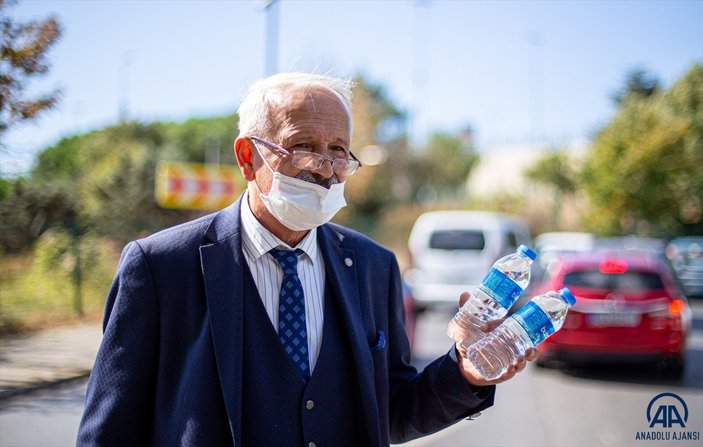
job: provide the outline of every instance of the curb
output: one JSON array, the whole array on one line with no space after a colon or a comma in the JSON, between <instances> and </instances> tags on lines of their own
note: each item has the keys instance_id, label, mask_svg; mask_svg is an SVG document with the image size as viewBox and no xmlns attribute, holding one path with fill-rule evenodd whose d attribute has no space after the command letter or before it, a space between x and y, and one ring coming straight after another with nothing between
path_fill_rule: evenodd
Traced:
<instances>
[{"instance_id":1,"label":"curb","mask_svg":"<svg viewBox=\"0 0 703 447\"><path fill-rule=\"evenodd\" d=\"M89 377L91 370L80 372L73 376L54 380L40 381L24 386L13 387L0 390L0 402L4 401L13 397L30 394L39 391L79 381Z\"/></svg>"}]
</instances>

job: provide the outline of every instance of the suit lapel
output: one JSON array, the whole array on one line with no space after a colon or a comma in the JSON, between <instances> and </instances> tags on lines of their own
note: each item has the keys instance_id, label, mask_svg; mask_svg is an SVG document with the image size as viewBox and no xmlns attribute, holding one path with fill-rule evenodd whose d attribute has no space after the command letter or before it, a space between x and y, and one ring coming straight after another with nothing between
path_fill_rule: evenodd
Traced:
<instances>
[{"instance_id":1,"label":"suit lapel","mask_svg":"<svg viewBox=\"0 0 703 447\"><path fill-rule=\"evenodd\" d=\"M342 247L343 237L327 224L318 228L318 242L325 264L330 284L334 291L333 295L338 299L351 345L356 369L360 394L364 415L372 446L378 444L380 435L378 408L375 391L373 363L361 312L356 272L357 263L354 251Z\"/></svg>"},{"instance_id":2,"label":"suit lapel","mask_svg":"<svg viewBox=\"0 0 703 447\"><path fill-rule=\"evenodd\" d=\"M244 292L243 271L243 261L240 230L240 199L216 215L206 233L209 242L200 247L201 262L213 344L218 373L235 446L241 444L241 414L243 338L243 296Z\"/></svg>"}]
</instances>

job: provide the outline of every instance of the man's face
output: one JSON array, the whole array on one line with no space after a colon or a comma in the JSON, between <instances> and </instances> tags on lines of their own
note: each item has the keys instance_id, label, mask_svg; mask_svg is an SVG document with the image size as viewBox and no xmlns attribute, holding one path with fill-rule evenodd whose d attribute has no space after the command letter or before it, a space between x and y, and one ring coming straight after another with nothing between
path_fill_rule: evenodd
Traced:
<instances>
[{"instance_id":1,"label":"man's face","mask_svg":"<svg viewBox=\"0 0 703 447\"><path fill-rule=\"evenodd\" d=\"M350 131L350 120L342 101L331 92L324 90L308 92L298 90L291 92L282 92L279 102L273 106L271 117L277 131L270 137L272 142L290 150L298 150L318 153L328 158L349 157ZM319 184L328 188L333 184L345 181L345 177L334 174L330 163L326 162L318 169L310 171L303 171L293 166L288 159L280 156L259 143L257 152L267 160L273 169L286 175ZM266 165L259 159L255 162L256 178L265 194L269 192L272 174Z\"/></svg>"}]
</instances>

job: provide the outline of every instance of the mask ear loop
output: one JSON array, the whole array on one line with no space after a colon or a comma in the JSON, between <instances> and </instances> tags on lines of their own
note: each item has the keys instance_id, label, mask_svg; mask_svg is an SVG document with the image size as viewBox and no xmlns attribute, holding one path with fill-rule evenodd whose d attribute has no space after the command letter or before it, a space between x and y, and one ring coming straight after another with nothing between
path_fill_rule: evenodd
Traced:
<instances>
[{"instance_id":1,"label":"mask ear loop","mask_svg":"<svg viewBox=\"0 0 703 447\"><path fill-rule=\"evenodd\" d=\"M254 141L252 139L252 144L255 148L260 157L263 159L265 165L268 167L272 174L272 176L275 176L276 172L272 167L265 156L262 153L259 148L258 144ZM260 195L264 197L268 198L268 195L265 195L259 185L258 182L255 176L254 181L253 181ZM252 163L253 165L253 161L252 159Z\"/></svg>"}]
</instances>

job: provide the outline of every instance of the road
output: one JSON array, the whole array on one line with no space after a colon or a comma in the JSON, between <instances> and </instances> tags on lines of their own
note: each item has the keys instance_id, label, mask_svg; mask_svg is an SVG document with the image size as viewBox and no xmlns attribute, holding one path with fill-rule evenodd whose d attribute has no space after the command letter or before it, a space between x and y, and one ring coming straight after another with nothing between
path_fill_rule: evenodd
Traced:
<instances>
[{"instance_id":1,"label":"road","mask_svg":"<svg viewBox=\"0 0 703 447\"><path fill-rule=\"evenodd\" d=\"M402 445L406 447L533 446L578 447L613 446L701 446L702 436L697 440L665 441L635 440L636 433L649 430L646 414L648 403L660 393L669 392L679 395L687 404L690 414L684 431L698 432L703 436L703 300L691 300L694 311L693 330L688 339L688 363L681 379L665 379L656 369L645 366L601 366L584 369L546 369L530 365L512 380L498 386L495 405L474 420L461 422L441 432ZM418 322L416 358L428 359L448 349L447 339L442 332L451 315L430 314Z\"/></svg>"},{"instance_id":2,"label":"road","mask_svg":"<svg viewBox=\"0 0 703 447\"><path fill-rule=\"evenodd\" d=\"M87 379L27 394L0 401L0 447L62 447L75 446L77 432L84 403Z\"/></svg>"},{"instance_id":3,"label":"road","mask_svg":"<svg viewBox=\"0 0 703 447\"><path fill-rule=\"evenodd\" d=\"M703 300L696 300L694 304L694 329L689 339L689 361L681 380L664 379L655 369L644 367L601 367L589 369L544 369L531 365L514 379L499 386L495 405L474 420L461 422L441 432L402 445L408 447L531 446L578 447L611 446L700 446L702 439L669 441L635 440L636 433L651 431L645 415L651 398L663 392L675 393L685 401L690 413L684 430L659 430L666 432L696 432L703 435ZM0 447L41 446L60 447L74 445L85 393L85 380L5 400L0 403ZM420 364L446 352L450 344L443 331L450 315L428 314L418 322L416 358Z\"/></svg>"}]
</instances>

